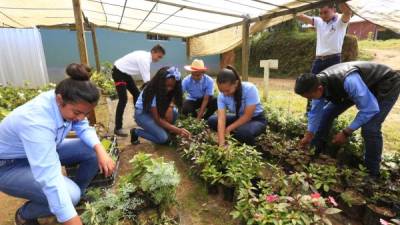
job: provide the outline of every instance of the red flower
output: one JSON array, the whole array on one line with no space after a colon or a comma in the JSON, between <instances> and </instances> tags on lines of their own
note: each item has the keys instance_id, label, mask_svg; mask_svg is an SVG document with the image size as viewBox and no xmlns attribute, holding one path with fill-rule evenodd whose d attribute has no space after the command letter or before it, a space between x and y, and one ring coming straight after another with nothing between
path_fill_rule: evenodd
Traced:
<instances>
[{"instance_id":1,"label":"red flower","mask_svg":"<svg viewBox=\"0 0 400 225\"><path fill-rule=\"evenodd\" d=\"M338 205L338 204L332 196L328 196L328 200L333 206L337 207Z\"/></svg>"},{"instance_id":2,"label":"red flower","mask_svg":"<svg viewBox=\"0 0 400 225\"><path fill-rule=\"evenodd\" d=\"M380 224L383 225L389 225L389 222L385 221L387 220L381 219L380 220Z\"/></svg>"},{"instance_id":3,"label":"red flower","mask_svg":"<svg viewBox=\"0 0 400 225\"><path fill-rule=\"evenodd\" d=\"M280 198L276 195L267 195L266 197L266 201L269 203L271 203L276 201Z\"/></svg>"},{"instance_id":4,"label":"red flower","mask_svg":"<svg viewBox=\"0 0 400 225\"><path fill-rule=\"evenodd\" d=\"M310 195L312 199L318 199L322 196L318 193L314 193Z\"/></svg>"}]
</instances>

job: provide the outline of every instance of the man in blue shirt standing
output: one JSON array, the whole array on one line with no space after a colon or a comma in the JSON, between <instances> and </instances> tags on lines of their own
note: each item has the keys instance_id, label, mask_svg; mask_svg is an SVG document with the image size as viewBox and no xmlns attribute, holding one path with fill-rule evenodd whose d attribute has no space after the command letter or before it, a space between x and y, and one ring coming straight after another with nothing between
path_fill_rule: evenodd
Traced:
<instances>
[{"instance_id":1,"label":"man in blue shirt standing","mask_svg":"<svg viewBox=\"0 0 400 225\"><path fill-rule=\"evenodd\" d=\"M354 131L361 127L361 131L365 144L365 163L371 175L376 177L379 176L379 172L383 143L381 129L382 124L399 96L400 88L400 74L385 65L367 62L355 62L341 63L324 70L316 75L308 74L304 74L297 78L295 88L295 92L304 97L312 100L312 106L311 110L308 114L308 129L303 139L301 140L300 145L304 147L311 143L316 149L317 154L322 152L326 146L327 138L334 119L350 107L355 105L359 111L357 115L351 124L333 137L332 143L339 145L344 144Z\"/></svg>"},{"instance_id":2,"label":"man in blue shirt standing","mask_svg":"<svg viewBox=\"0 0 400 225\"><path fill-rule=\"evenodd\" d=\"M184 66L187 71L191 71L191 75L187 76L182 82L182 90L187 93L187 97L183 104L182 113L187 116L188 115L195 117L199 120L203 119L208 119L217 109L217 100L213 97L214 89L214 82L211 77L204 73L207 69L204 64L203 60L195 59L191 65Z\"/></svg>"}]
</instances>

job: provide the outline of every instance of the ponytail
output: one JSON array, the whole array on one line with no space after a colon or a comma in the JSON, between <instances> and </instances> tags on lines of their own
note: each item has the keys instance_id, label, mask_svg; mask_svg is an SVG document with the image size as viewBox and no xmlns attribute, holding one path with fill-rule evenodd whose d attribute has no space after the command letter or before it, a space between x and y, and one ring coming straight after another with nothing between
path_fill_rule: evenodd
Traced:
<instances>
[{"instance_id":1,"label":"ponytail","mask_svg":"<svg viewBox=\"0 0 400 225\"><path fill-rule=\"evenodd\" d=\"M238 117L241 106L242 100L242 85L240 77L236 70L233 66L228 65L219 72L217 76L217 83L221 84L226 83L234 84L234 83L238 81L238 85L236 89L233 97L235 102L236 108L236 117L237 115Z\"/></svg>"},{"instance_id":2,"label":"ponytail","mask_svg":"<svg viewBox=\"0 0 400 225\"><path fill-rule=\"evenodd\" d=\"M69 77L60 82L56 87L55 93L61 95L64 103L70 103L85 102L91 104L97 104L100 96L99 91L95 85L90 80L90 73L91 71L89 67L83 64L71 63L73 64L68 65L66 69L66 73Z\"/></svg>"}]
</instances>

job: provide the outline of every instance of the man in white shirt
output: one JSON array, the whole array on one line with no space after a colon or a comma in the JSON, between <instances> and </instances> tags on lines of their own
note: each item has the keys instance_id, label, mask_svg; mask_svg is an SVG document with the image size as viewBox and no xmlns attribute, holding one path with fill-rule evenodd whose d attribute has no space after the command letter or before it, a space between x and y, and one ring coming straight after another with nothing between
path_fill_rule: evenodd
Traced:
<instances>
[{"instance_id":1,"label":"man in white shirt","mask_svg":"<svg viewBox=\"0 0 400 225\"><path fill-rule=\"evenodd\" d=\"M131 93L134 99L134 104L136 104L137 99L140 93L139 89L137 88L134 80L132 76L140 74L144 83L148 82L150 79L150 64L153 62L157 62L162 59L165 54L165 49L160 45L158 44L152 48L150 52L144 51L135 51L130 53L115 61L112 76L115 83L116 88L118 95L119 101L116 109L115 124L114 134L125 137L129 135L123 131L122 126L123 115L127 102L127 90Z\"/></svg>"},{"instance_id":2,"label":"man in white shirt","mask_svg":"<svg viewBox=\"0 0 400 225\"><path fill-rule=\"evenodd\" d=\"M322 6L320 9L320 17L311 17L304 14L297 15L297 19L305 23L310 24L314 26L316 30L317 36L316 57L313 62L311 70L311 74L317 74L329 67L333 65L337 64L341 62L341 57L342 47L348 24L351 17L352 13L349 7L344 3L339 4L339 7L342 13L340 17L336 13L336 9L333 3ZM310 102L308 102L307 107L307 113L310 109Z\"/></svg>"}]
</instances>

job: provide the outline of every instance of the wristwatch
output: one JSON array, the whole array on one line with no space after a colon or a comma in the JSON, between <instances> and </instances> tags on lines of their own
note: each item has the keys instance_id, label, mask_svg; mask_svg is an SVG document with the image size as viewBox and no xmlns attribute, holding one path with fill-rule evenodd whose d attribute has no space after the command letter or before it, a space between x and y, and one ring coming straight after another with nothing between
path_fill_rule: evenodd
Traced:
<instances>
[{"instance_id":1,"label":"wristwatch","mask_svg":"<svg viewBox=\"0 0 400 225\"><path fill-rule=\"evenodd\" d=\"M345 129L343 129L342 132L346 137L350 137L352 134L352 133Z\"/></svg>"}]
</instances>

